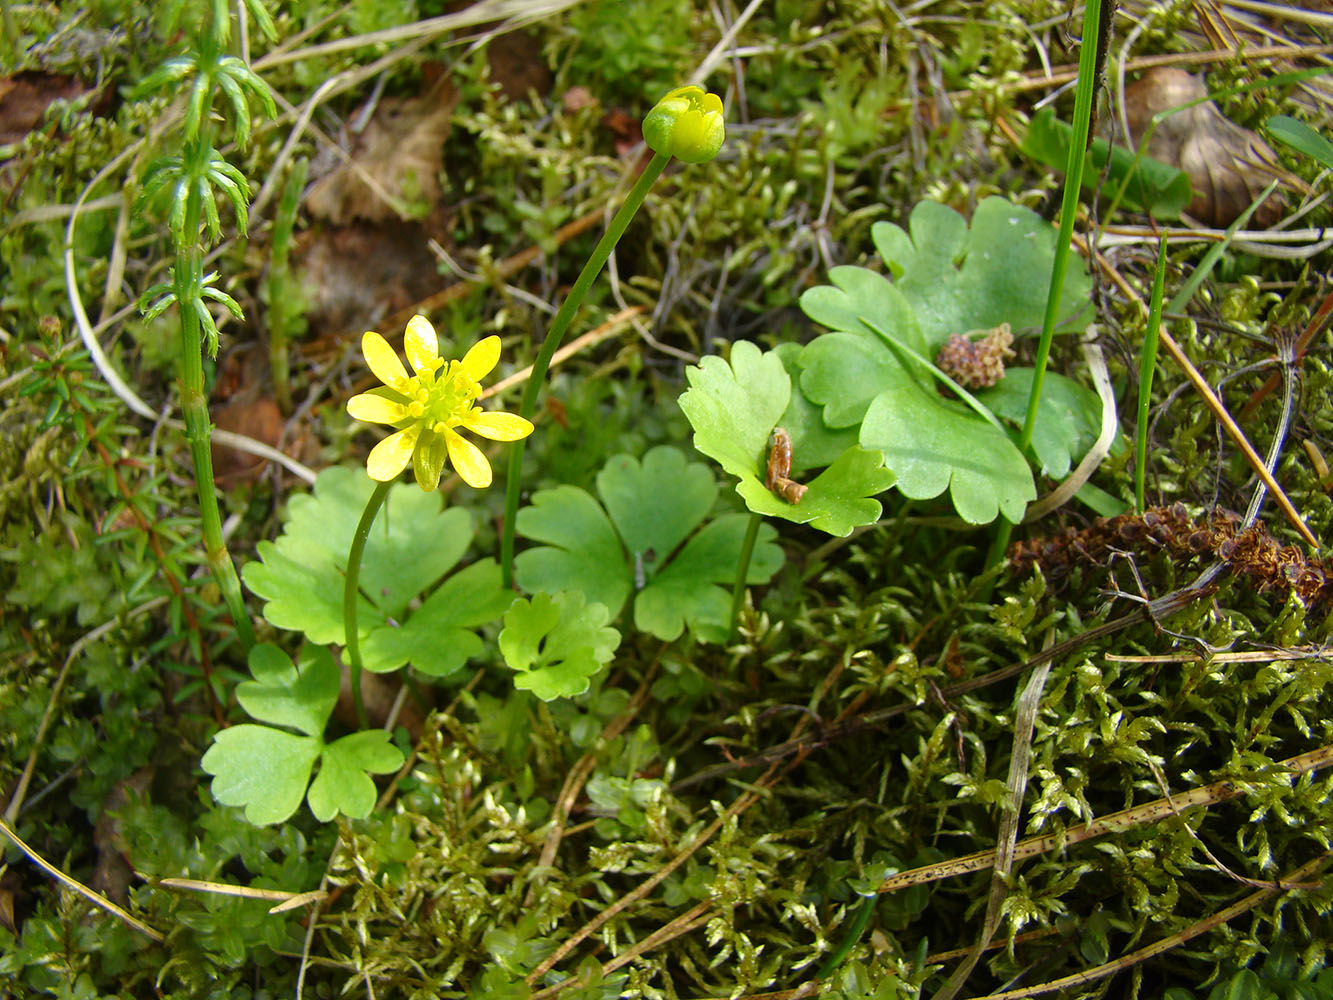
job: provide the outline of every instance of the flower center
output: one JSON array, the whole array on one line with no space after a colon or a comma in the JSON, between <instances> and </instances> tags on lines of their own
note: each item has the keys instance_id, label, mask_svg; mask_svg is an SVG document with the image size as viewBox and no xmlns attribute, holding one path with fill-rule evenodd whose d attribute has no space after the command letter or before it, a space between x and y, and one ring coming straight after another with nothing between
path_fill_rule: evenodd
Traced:
<instances>
[{"instance_id":1,"label":"flower center","mask_svg":"<svg viewBox=\"0 0 1333 1000\"><path fill-rule=\"evenodd\" d=\"M461 361L451 361L437 380L433 372L423 372L413 380L416 384L411 391L408 411L410 416L425 423L438 433L460 424L473 407L473 402L480 394L481 389L478 383L461 370Z\"/></svg>"}]
</instances>

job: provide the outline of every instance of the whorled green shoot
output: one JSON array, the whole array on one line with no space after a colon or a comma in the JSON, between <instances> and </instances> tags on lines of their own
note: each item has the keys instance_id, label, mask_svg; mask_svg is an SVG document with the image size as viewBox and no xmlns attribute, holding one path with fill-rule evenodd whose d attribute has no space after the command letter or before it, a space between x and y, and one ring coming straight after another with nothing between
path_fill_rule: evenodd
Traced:
<instances>
[{"instance_id":1,"label":"whorled green shoot","mask_svg":"<svg viewBox=\"0 0 1333 1000\"><path fill-rule=\"evenodd\" d=\"M164 195L167 201L167 224L174 257L170 281L147 291L141 302L147 316L154 319L174 303L179 317L179 396L195 474L206 557L234 623L242 646L248 651L254 643L253 629L243 601L239 578L222 534L219 505L212 471L209 418L201 351L217 356L218 329L205 300L217 301L240 319L241 308L229 295L212 285L217 276L203 274L204 249L222 238L217 196L221 193L233 207L238 231L245 232L248 220L249 183L240 170L226 161L215 147L215 105L224 109L220 121L230 121L236 141L243 147L248 141L251 127L250 100L258 100L270 116L277 114L271 90L242 60L223 51L230 33L227 7L215 4L190 52L169 60L142 83L141 92L170 88L187 92L180 153L156 160L144 176L143 195L146 201ZM265 12L256 21L272 35L273 24Z\"/></svg>"}]
</instances>

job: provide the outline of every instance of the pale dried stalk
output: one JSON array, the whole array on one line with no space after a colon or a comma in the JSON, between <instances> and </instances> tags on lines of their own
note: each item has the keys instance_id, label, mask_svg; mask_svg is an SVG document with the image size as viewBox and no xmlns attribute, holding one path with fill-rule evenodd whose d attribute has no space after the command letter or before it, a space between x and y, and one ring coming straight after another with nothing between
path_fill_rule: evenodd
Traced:
<instances>
[{"instance_id":1,"label":"pale dried stalk","mask_svg":"<svg viewBox=\"0 0 1333 1000\"><path fill-rule=\"evenodd\" d=\"M1246 789L1233 781L1223 780L1126 809L1060 832L1028 838L1015 846L1013 860L1019 861L1111 833L1122 832L1153 823L1177 814L1179 810L1202 806L1207 807L1241 795ZM988 869L995 863L996 851L989 850L891 875L879 887L880 894ZM1280 765L1297 775L1333 765L1333 744L1282 761Z\"/></svg>"}]
</instances>

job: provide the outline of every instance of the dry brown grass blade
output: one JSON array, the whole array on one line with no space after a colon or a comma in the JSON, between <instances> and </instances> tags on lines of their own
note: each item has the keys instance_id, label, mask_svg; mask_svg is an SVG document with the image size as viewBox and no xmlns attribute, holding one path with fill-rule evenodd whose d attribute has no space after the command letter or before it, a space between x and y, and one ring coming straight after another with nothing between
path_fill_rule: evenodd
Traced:
<instances>
[{"instance_id":1,"label":"dry brown grass blade","mask_svg":"<svg viewBox=\"0 0 1333 1000\"><path fill-rule=\"evenodd\" d=\"M1188 808L1210 806L1243 794L1244 789L1233 782L1224 780L1126 809L1062 832L1029 838L1015 845L1013 860L1017 861L1115 832L1120 832L1159 821ZM994 865L996 853L990 850L892 875L877 890L884 893L987 869ZM1333 765L1333 744L1282 761L1281 765L1296 775Z\"/></svg>"},{"instance_id":2,"label":"dry brown grass blade","mask_svg":"<svg viewBox=\"0 0 1333 1000\"><path fill-rule=\"evenodd\" d=\"M1311 340L1326 326L1333 311L1333 293L1328 293L1294 344L1294 354L1297 361L1303 356ZM1242 421L1248 418L1267 395L1274 391L1280 383L1280 373L1274 372L1250 398L1240 411L1239 417Z\"/></svg>"},{"instance_id":3,"label":"dry brown grass blade","mask_svg":"<svg viewBox=\"0 0 1333 1000\"><path fill-rule=\"evenodd\" d=\"M1034 669L1017 700L1013 728L1013 741L1004 807L1001 814L996 848L993 852L993 870L982 931L962 962L934 995L934 1000L951 1000L962 988L998 929L1003 916L1003 906L1009 891L1008 878L1015 860L1020 817L1028 780L1032 749L1031 742L1041 698L1053 661L1048 659ZM1046 649L1051 647L1054 635L1053 631L1047 635Z\"/></svg>"},{"instance_id":4,"label":"dry brown grass blade","mask_svg":"<svg viewBox=\"0 0 1333 1000\"><path fill-rule=\"evenodd\" d=\"M1319 542L1304 522L1300 514L1274 478L1262 459L1249 443L1244 434L1210 386L1167 330L1163 327L1159 332L1160 342L1174 358L1196 390L1221 424L1227 434L1241 451L1249 465L1271 493L1291 524L1313 549L1318 550L1320 546Z\"/></svg>"},{"instance_id":5,"label":"dry brown grass blade","mask_svg":"<svg viewBox=\"0 0 1333 1000\"><path fill-rule=\"evenodd\" d=\"M1286 890L1284 886L1262 889L1173 935L1107 963L1053 981L982 997L977 1000L1013 1000L1060 991L1087 984L1125 970L1137 964L1164 953L1187 941L1219 926L1259 905L1278 892ZM1319 868L1332 852L1325 852L1284 876L1279 882L1288 884L1300 881Z\"/></svg>"},{"instance_id":6,"label":"dry brown grass blade","mask_svg":"<svg viewBox=\"0 0 1333 1000\"><path fill-rule=\"evenodd\" d=\"M1132 59L1126 65L1126 72L1137 72L1161 66L1197 66L1234 60L1237 54L1229 49L1211 49L1206 51L1148 56ZM1311 45L1286 44L1282 45L1258 46L1245 50L1246 59L1308 59L1314 56L1333 54L1333 45ZM1077 65L1053 67L1051 75L1032 75L1004 88L1013 93L1019 93L1066 84L1076 79L1078 74ZM959 92L961 96L969 92Z\"/></svg>"},{"instance_id":7,"label":"dry brown grass blade","mask_svg":"<svg viewBox=\"0 0 1333 1000\"><path fill-rule=\"evenodd\" d=\"M704 901L682 914L604 964L603 975L613 972L627 964L640 955L707 924L716 914L716 905L709 901Z\"/></svg>"},{"instance_id":8,"label":"dry brown grass blade","mask_svg":"<svg viewBox=\"0 0 1333 1000\"><path fill-rule=\"evenodd\" d=\"M0 833L10 841L35 865L66 888L87 899L90 903L117 918L128 926L158 942L166 940L163 934L139 920L117 905L49 863L19 837L7 823L0 819Z\"/></svg>"}]
</instances>

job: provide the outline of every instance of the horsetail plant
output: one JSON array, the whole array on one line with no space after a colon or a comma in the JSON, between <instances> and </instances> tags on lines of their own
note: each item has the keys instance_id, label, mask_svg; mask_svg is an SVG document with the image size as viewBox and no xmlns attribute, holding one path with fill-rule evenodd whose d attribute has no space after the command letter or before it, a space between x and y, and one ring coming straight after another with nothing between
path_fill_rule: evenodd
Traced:
<instances>
[{"instance_id":1,"label":"horsetail plant","mask_svg":"<svg viewBox=\"0 0 1333 1000\"><path fill-rule=\"evenodd\" d=\"M223 232L216 199L221 193L233 207L238 231L245 233L248 221L249 184L242 171L227 161L217 147L221 130L217 123L230 121L232 134L240 147L247 145L251 129L250 100L256 100L270 116L277 114L270 88L240 57L226 53L230 24L227 5L214 1L190 52L167 61L144 81L139 91L150 93L170 87L189 87L181 123L179 152L159 158L146 170L140 201L149 203L164 199L174 262L169 268L170 280L145 291L139 306L151 321L175 304L179 319L178 384L186 437L192 455L207 560L231 614L242 646L248 651L254 643L253 629L246 611L236 570L223 537L210 451L210 427L201 351L217 356L218 328L206 302L218 302L238 319L243 318L239 304L217 285L218 272L204 273L204 251L219 241ZM265 36L277 37L271 17L258 0L245 0L246 7Z\"/></svg>"}]
</instances>

